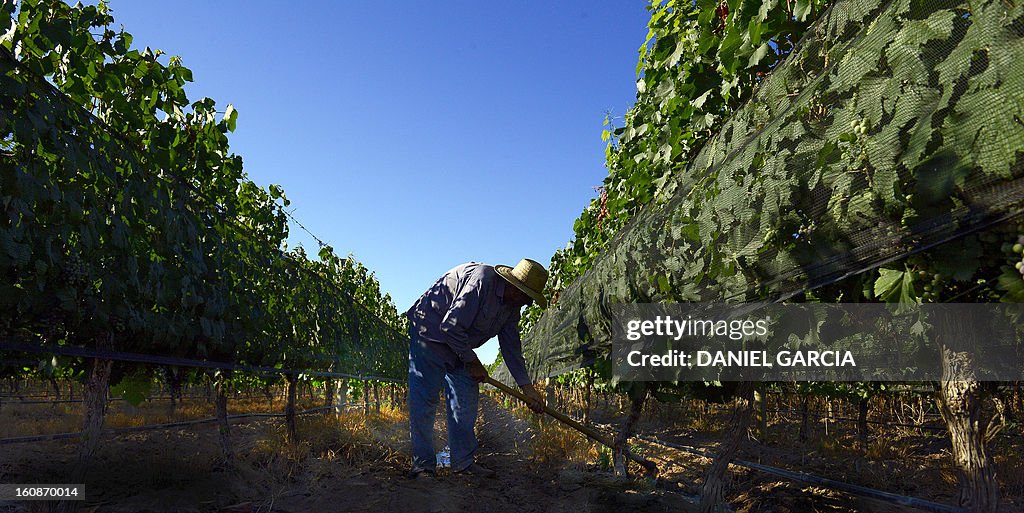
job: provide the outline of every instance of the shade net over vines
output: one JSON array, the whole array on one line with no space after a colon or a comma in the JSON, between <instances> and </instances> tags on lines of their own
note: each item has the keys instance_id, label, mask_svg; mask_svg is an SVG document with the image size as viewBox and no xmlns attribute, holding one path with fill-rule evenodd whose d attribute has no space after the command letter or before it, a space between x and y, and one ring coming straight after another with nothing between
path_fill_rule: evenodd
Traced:
<instances>
[{"instance_id":1,"label":"shade net over vines","mask_svg":"<svg viewBox=\"0 0 1024 513\"><path fill-rule=\"evenodd\" d=\"M782 301L918 252L935 249L1020 215L1024 202L1024 3L998 1L840 0L821 16L786 60L761 82L750 101L735 113L685 170L680 170L651 203L622 228L592 268L559 295L523 342L532 377L552 376L590 364L609 353L612 339L611 305L618 303ZM497 377L509 381L506 369L500 368Z\"/></svg>"},{"instance_id":2,"label":"shade net over vines","mask_svg":"<svg viewBox=\"0 0 1024 513\"><path fill-rule=\"evenodd\" d=\"M240 159L197 146L193 169L167 169L159 148L144 148L130 139L133 134L116 134L97 117L0 48L0 276L0 348L35 343L57 316L71 335L49 340L57 355L64 345L117 352L168 355L184 358L397 380L405 379L408 337L338 288L342 266L317 263L280 249L285 229L260 231L273 223L248 222L264 207L252 205L263 192L256 190L236 195L236 186L257 189L251 182L235 180L223 170L222 190L198 190L192 177L215 173L204 162L241 166ZM98 340L87 334L118 325L113 342ZM208 129L217 130L211 113ZM190 137L183 131L175 137Z\"/></svg>"}]
</instances>

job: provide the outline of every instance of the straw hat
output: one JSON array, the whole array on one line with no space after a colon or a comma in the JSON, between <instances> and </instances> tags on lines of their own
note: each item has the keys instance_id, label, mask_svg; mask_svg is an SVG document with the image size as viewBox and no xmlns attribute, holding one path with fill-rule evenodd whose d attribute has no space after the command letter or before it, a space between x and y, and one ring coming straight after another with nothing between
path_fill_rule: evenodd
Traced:
<instances>
[{"instance_id":1,"label":"straw hat","mask_svg":"<svg viewBox=\"0 0 1024 513\"><path fill-rule=\"evenodd\" d=\"M542 308L546 308L547 304L543 294L543 290L547 280L548 272L540 263L529 259L523 259L513 268L503 265L497 265L494 267L497 273L510 283L536 301Z\"/></svg>"}]
</instances>

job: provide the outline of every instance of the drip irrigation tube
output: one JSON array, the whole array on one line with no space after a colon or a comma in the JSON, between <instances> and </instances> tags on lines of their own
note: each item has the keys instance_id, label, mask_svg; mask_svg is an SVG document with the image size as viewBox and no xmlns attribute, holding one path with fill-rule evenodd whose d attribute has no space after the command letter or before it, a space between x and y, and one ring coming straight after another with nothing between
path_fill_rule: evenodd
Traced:
<instances>
[{"instance_id":1,"label":"drip irrigation tube","mask_svg":"<svg viewBox=\"0 0 1024 513\"><path fill-rule=\"evenodd\" d=\"M967 509L933 502L921 499L892 493L812 475L802 472L783 469L739 459L733 459L730 464L793 480L824 487L862 497L936 513L970 513ZM649 443L712 459L715 455L700 449L662 441L655 438L641 435L634 436Z\"/></svg>"},{"instance_id":2,"label":"drip irrigation tube","mask_svg":"<svg viewBox=\"0 0 1024 513\"><path fill-rule=\"evenodd\" d=\"M231 362L223 362L189 359L170 356L103 350L72 346L45 346L13 342L6 340L0 340L0 350L95 358L162 365L169 365L198 368L230 370L268 375L279 375L284 374L323 377L337 377L364 380L370 380L388 382L403 382L399 379L368 375L359 375L346 373L302 370L238 364Z\"/></svg>"},{"instance_id":3,"label":"drip irrigation tube","mask_svg":"<svg viewBox=\"0 0 1024 513\"><path fill-rule=\"evenodd\" d=\"M60 404L73 403L71 404L83 403L86 401L79 399L65 399L39 400L35 399L23 400L19 400L4 398L0 398L0 406L17 405ZM244 396L231 396L227 398L230 400L267 400L266 395L248 395ZM200 400L205 401L209 399L205 396L201 395L173 398L179 401L194 400ZM166 401L173 399L169 396L146 397L145 402ZM111 397L107 399L108 402L125 401L123 397ZM287 394L282 393L274 396L274 400L283 400Z\"/></svg>"},{"instance_id":4,"label":"drip irrigation tube","mask_svg":"<svg viewBox=\"0 0 1024 513\"><path fill-rule=\"evenodd\" d=\"M104 435L111 434L117 434L164 429L211 423L219 421L215 416L201 419L168 423L110 429L103 432ZM43 435L33 435L0 439L0 445L69 439L80 437L83 432L74 432L72 433L62 433ZM270 418L285 417L286 413L249 413L230 415L226 418L230 421L249 418ZM296 415L305 415L335 408L335 406L325 406L296 412ZM366 402L343 405L347 408L353 408L365 406Z\"/></svg>"}]
</instances>

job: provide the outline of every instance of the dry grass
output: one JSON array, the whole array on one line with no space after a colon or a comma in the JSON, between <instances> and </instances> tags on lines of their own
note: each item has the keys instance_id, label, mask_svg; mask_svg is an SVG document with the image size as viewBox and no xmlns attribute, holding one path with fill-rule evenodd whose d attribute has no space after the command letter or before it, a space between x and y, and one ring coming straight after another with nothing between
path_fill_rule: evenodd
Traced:
<instances>
[{"instance_id":1,"label":"dry grass","mask_svg":"<svg viewBox=\"0 0 1024 513\"><path fill-rule=\"evenodd\" d=\"M688 428L695 432L718 432L725 429L725 419L728 417L717 415L696 415L689 419Z\"/></svg>"},{"instance_id":2,"label":"dry grass","mask_svg":"<svg viewBox=\"0 0 1024 513\"><path fill-rule=\"evenodd\" d=\"M234 464L226 467L221 460L216 427L210 425L193 428L149 431L107 437L100 446L88 475L93 486L126 505L122 510L149 511L155 503L164 511L196 511L195 497L207 498L201 510L235 504L242 498L251 501L252 511L267 511L282 496L324 482L339 482L364 474L368 469L403 468L406 459L402 437L407 417L400 411L385 407L378 413L373 409L366 415L361 408L339 415L314 414L297 417L298 443L288 442L283 418L258 418L232 425L231 433L235 456ZM0 477L24 474L54 476L49 482L64 474L75 457L76 444L53 445L57 453L34 464L40 453L33 444L18 444L19 457L9 453L0 467ZM211 406L201 403L184 405L172 416L160 405L141 405L133 410L120 403L114 403L106 425L139 425L191 417L200 418L212 416ZM26 411L22 418L40 417L20 430L67 431L77 429L80 417L48 418L36 411ZM230 413L267 411L267 401L239 401L238 408L229 407ZM0 423L5 431L10 427L8 423ZM300 409L316 405L300 404Z\"/></svg>"},{"instance_id":3,"label":"dry grass","mask_svg":"<svg viewBox=\"0 0 1024 513\"><path fill-rule=\"evenodd\" d=\"M492 393L491 398L517 418L529 420L532 430L529 448L529 458L534 463L549 468L558 468L576 470L583 470L592 464L604 470L610 470L612 466L612 456L611 449L590 439L581 433L547 416L539 417L521 402L498 393ZM627 470L632 475L644 475L645 468L627 459ZM647 449L639 445L633 445L630 450L643 456ZM544 395L543 387L538 387L540 394ZM619 411L618 415L623 416L628 413Z\"/></svg>"},{"instance_id":4,"label":"dry grass","mask_svg":"<svg viewBox=\"0 0 1024 513\"><path fill-rule=\"evenodd\" d=\"M403 468L406 457L401 449L401 436L393 427L407 422L407 416L401 411L383 406L379 414L371 409L368 415L360 409L337 415L310 415L297 418L296 425L298 440L295 444L289 441L283 421L274 423L267 436L257 439L249 447L239 447L239 465L251 468L258 476L273 476L277 482L293 481L302 477L317 481L331 477L345 469L357 469L370 465Z\"/></svg>"},{"instance_id":5,"label":"dry grass","mask_svg":"<svg viewBox=\"0 0 1024 513\"><path fill-rule=\"evenodd\" d=\"M941 480L945 485L951 489L954 489L954 487L958 486L959 482L958 474L956 470L949 467L939 469L939 475Z\"/></svg>"},{"instance_id":6,"label":"dry grass","mask_svg":"<svg viewBox=\"0 0 1024 513\"><path fill-rule=\"evenodd\" d=\"M532 462L540 465L578 469L583 469L587 465L598 461L601 456L600 451L601 446L577 431L549 417L536 416L523 402L493 391L489 397L517 418L529 421L533 434L529 446L529 457ZM539 392L544 395L543 387L539 387Z\"/></svg>"},{"instance_id":7,"label":"dry grass","mask_svg":"<svg viewBox=\"0 0 1024 513\"><path fill-rule=\"evenodd\" d=\"M582 469L589 463L597 461L600 455L597 444L578 432L557 422L549 421L535 425L535 435L531 442L531 460L539 464L565 466L578 469Z\"/></svg>"},{"instance_id":8,"label":"dry grass","mask_svg":"<svg viewBox=\"0 0 1024 513\"><path fill-rule=\"evenodd\" d=\"M495 390L490 390L483 393L499 405L504 409L510 412L516 417L524 419L530 418L534 415L530 409L522 402L517 399L508 396ZM538 387L538 392L543 396L544 394L543 387Z\"/></svg>"},{"instance_id":9,"label":"dry grass","mask_svg":"<svg viewBox=\"0 0 1024 513\"><path fill-rule=\"evenodd\" d=\"M300 464L313 457L331 462L339 461L354 464L374 461L387 463L398 462L404 456L399 452L400 434L395 432L394 426L408 422L406 414L399 410L383 406L379 414L372 409L368 415L359 410L351 411L337 415L314 415L298 418L296 425L299 441L295 444L288 442L283 425L277 425L271 437L258 442L251 452L253 459L266 465L275 459L286 462Z\"/></svg>"},{"instance_id":10,"label":"dry grass","mask_svg":"<svg viewBox=\"0 0 1024 513\"><path fill-rule=\"evenodd\" d=\"M1007 453L994 456L994 460L997 466L997 471L1002 480L1002 484L1006 495L1018 497L1024 497L1024 456L1020 453Z\"/></svg>"},{"instance_id":11,"label":"dry grass","mask_svg":"<svg viewBox=\"0 0 1024 513\"><path fill-rule=\"evenodd\" d=\"M892 438L884 438L880 437L870 441L867 448L864 452L864 458L870 461L899 460L905 461L915 457L914 451L906 439Z\"/></svg>"},{"instance_id":12,"label":"dry grass","mask_svg":"<svg viewBox=\"0 0 1024 513\"><path fill-rule=\"evenodd\" d=\"M20 404L5 401L0 412L9 422L0 423L0 438L76 432L81 431L84 406L80 403ZM202 419L215 416L215 409L213 404L201 399L188 399L179 403L172 413L169 401L148 401L136 406L120 401L109 402L104 421L105 428L134 427ZM285 405L283 400L274 400L273 409L265 398L228 398L228 414L283 412ZM297 401L297 411L318 407L321 403L305 399Z\"/></svg>"}]
</instances>

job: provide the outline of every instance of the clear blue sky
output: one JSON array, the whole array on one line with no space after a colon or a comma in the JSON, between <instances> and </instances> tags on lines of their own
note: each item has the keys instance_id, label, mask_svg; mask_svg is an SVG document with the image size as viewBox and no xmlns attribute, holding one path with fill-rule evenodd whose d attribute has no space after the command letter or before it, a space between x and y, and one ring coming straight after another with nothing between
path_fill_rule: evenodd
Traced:
<instances>
[{"instance_id":1,"label":"clear blue sky","mask_svg":"<svg viewBox=\"0 0 1024 513\"><path fill-rule=\"evenodd\" d=\"M232 150L243 157L246 171L258 185L282 184L298 220L342 255L351 253L371 269L402 312L445 270L469 260L512 265L525 256L547 264L553 252L571 239L573 222L606 176L601 129L606 110L621 118L635 100L637 50L646 37L647 5L643 0L491 2L467 1L318 2L109 0L116 21L135 37L134 43L181 56L196 80L187 89L190 100L213 97L221 110L230 102L239 112L237 131L230 136ZM317 243L293 225L291 242L315 250ZM484 362L492 362L498 348L493 340L477 351Z\"/></svg>"}]
</instances>

